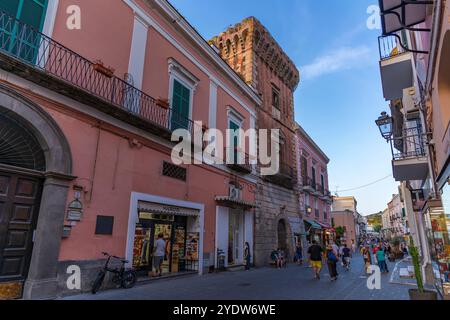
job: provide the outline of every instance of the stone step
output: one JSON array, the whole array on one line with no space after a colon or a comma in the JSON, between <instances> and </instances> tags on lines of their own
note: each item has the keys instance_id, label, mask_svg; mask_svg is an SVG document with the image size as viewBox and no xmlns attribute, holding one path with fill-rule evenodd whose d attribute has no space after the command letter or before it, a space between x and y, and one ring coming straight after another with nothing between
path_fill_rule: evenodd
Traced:
<instances>
[{"instance_id":1,"label":"stone step","mask_svg":"<svg viewBox=\"0 0 450 320\"><path fill-rule=\"evenodd\" d=\"M227 268L227 271L234 272L240 271L244 271L245 270L245 266L243 265L236 265L232 266L228 266Z\"/></svg>"}]
</instances>

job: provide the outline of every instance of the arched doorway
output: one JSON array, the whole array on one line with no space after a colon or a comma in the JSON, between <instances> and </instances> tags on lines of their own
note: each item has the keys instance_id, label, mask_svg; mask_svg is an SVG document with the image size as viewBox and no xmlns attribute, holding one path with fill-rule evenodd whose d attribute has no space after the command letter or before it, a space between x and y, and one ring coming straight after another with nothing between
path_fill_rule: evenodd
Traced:
<instances>
[{"instance_id":1,"label":"arched doorway","mask_svg":"<svg viewBox=\"0 0 450 320\"><path fill-rule=\"evenodd\" d=\"M33 174L25 170L30 170L42 172L45 170L45 158L43 150L33 135L17 121L12 116L11 112L0 113L0 164L4 165L0 172L0 281L7 284L12 297L19 295L24 281L27 277L33 243L33 235L37 222L43 180L37 172ZM10 297L0 292L0 296Z\"/></svg>"},{"instance_id":2,"label":"arched doorway","mask_svg":"<svg viewBox=\"0 0 450 320\"><path fill-rule=\"evenodd\" d=\"M65 209L69 183L74 178L71 174L72 159L68 142L56 123L42 108L7 86L0 84L0 298L13 298L20 296L27 298L48 298L56 296L57 286L57 272L58 258L63 226Z\"/></svg>"}]
</instances>

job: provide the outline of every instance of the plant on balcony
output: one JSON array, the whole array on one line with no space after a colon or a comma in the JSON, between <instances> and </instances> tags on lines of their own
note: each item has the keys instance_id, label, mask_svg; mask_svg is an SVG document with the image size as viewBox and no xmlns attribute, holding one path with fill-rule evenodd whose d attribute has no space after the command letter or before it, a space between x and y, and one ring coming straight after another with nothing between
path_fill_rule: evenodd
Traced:
<instances>
[{"instance_id":1,"label":"plant on balcony","mask_svg":"<svg viewBox=\"0 0 450 320\"><path fill-rule=\"evenodd\" d=\"M104 75L109 78L111 78L114 74L115 70L111 67L106 67L103 62L104 61L99 60L95 60L93 64L93 69L98 72Z\"/></svg>"},{"instance_id":2,"label":"plant on balcony","mask_svg":"<svg viewBox=\"0 0 450 320\"><path fill-rule=\"evenodd\" d=\"M409 295L411 300L437 300L437 293L433 291L425 290L424 287L421 269L419 253L417 247L414 246L413 238L410 238L410 244L409 251L411 256L414 269L414 273L416 280L418 289L409 289Z\"/></svg>"}]
</instances>

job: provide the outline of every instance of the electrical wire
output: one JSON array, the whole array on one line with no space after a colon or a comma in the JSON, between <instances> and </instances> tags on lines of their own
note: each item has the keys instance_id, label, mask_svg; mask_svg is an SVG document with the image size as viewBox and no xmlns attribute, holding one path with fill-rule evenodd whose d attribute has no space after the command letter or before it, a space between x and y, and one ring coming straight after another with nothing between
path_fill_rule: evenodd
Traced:
<instances>
[{"instance_id":1,"label":"electrical wire","mask_svg":"<svg viewBox=\"0 0 450 320\"><path fill-rule=\"evenodd\" d=\"M390 174L382 178L372 182L365 185L354 188L343 190L338 190L337 188L336 192L344 192L353 191L361 189L368 187L385 180L388 178L392 177L392 175Z\"/></svg>"}]
</instances>

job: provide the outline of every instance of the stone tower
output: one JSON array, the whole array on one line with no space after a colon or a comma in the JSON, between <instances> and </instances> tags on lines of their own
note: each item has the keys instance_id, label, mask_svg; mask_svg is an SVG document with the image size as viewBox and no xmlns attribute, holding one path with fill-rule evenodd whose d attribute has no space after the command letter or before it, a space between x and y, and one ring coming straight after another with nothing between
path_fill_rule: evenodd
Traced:
<instances>
[{"instance_id":1,"label":"stone tower","mask_svg":"<svg viewBox=\"0 0 450 320\"><path fill-rule=\"evenodd\" d=\"M299 82L299 73L296 67L263 25L255 17L249 17L210 40L210 44L216 47L224 60L240 75L242 79L262 97L262 104L257 113L257 128L262 129L280 129L280 170L278 174L273 176L261 176L259 180L256 198L259 207L255 210L255 237L254 260L256 265L263 266L268 264L271 251L279 247L285 250L288 258L292 258L296 241L301 241L305 246L305 235L303 222L299 207L296 177L295 131L294 104L293 94Z\"/></svg>"}]
</instances>

